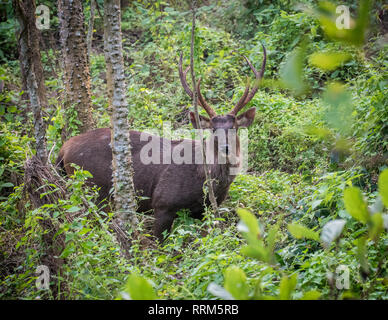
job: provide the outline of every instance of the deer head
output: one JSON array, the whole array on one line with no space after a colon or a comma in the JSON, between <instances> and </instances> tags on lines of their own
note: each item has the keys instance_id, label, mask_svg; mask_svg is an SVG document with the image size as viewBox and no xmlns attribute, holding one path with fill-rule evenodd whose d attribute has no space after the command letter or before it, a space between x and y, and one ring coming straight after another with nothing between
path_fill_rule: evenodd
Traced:
<instances>
[{"instance_id":1,"label":"deer head","mask_svg":"<svg viewBox=\"0 0 388 320\"><path fill-rule=\"evenodd\" d=\"M232 110L227 115L217 115L213 108L207 103L201 93L200 86L201 79L199 79L196 86L199 104L202 106L209 116L207 117L200 115L200 123L202 129L212 129L213 133L224 131L224 136L229 137L228 132L232 129L237 133L238 128L245 127L249 127L253 122L255 115L255 108L252 108L239 115L238 114L246 104L250 102L258 90L260 80L263 78L266 62L266 49L262 44L263 50L263 59L261 68L259 72L255 69L247 57L243 56L254 74L256 78L254 84L251 88L248 80L244 93ZM181 53L179 64L179 74L182 86L187 94L193 99L193 93L188 84L186 77L187 73L190 69L189 65L184 72L183 70L182 65L182 55ZM227 155L230 150L230 144L227 138L222 145L219 145L219 150ZM190 121L195 129L199 128L195 116L194 112L189 112ZM239 142L236 134L237 154Z\"/></svg>"}]
</instances>

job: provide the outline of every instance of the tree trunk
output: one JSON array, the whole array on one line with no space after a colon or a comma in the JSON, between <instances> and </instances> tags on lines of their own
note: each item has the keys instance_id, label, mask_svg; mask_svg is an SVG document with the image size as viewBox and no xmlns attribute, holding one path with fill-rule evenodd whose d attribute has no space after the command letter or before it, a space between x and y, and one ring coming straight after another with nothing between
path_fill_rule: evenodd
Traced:
<instances>
[{"instance_id":1,"label":"tree trunk","mask_svg":"<svg viewBox=\"0 0 388 320\"><path fill-rule=\"evenodd\" d=\"M133 172L131 158L131 149L130 142L129 127L127 119L128 115L128 106L126 96L126 88L122 50L121 20L120 9L120 0L104 0L104 7L105 14L104 19L105 36L104 43L105 58L107 67L108 93L110 103L109 110L111 118L112 135L111 142L113 159L112 161L114 194L115 204L117 213L116 218L118 224L123 231L127 230L129 224L136 225L136 201L133 180Z\"/></svg>"},{"instance_id":2,"label":"tree trunk","mask_svg":"<svg viewBox=\"0 0 388 320\"><path fill-rule=\"evenodd\" d=\"M198 94L196 84L194 65L194 47L195 37L196 7L197 5L196 0L192 0L191 7L192 5L192 21L191 40L190 63L190 68L192 81L193 91L193 103L195 115L196 122L200 133L200 139L202 147L202 155L204 160L203 167L205 175L206 183L208 187L209 197L210 202L215 216L219 217L217 202L215 196L214 192L213 183L211 176L210 169L207 163L206 154L206 147L204 142L203 135L200 118L199 119L198 100Z\"/></svg>"},{"instance_id":3,"label":"tree trunk","mask_svg":"<svg viewBox=\"0 0 388 320\"><path fill-rule=\"evenodd\" d=\"M67 118L67 127L64 131L63 138L66 138L77 133L77 128L80 134L95 128L95 122L92 115L91 92L90 74L89 69L84 21L83 9L81 0L58 0L58 11L60 23L60 36L62 49L65 91L65 102L64 102ZM69 123L71 115L73 111L77 113L77 117L78 123Z\"/></svg>"},{"instance_id":4,"label":"tree trunk","mask_svg":"<svg viewBox=\"0 0 388 320\"><path fill-rule=\"evenodd\" d=\"M91 52L92 48L93 35L94 23L95 14L96 4L95 0L90 0L90 16L88 28L87 39L87 49L89 60L90 61Z\"/></svg>"},{"instance_id":5,"label":"tree trunk","mask_svg":"<svg viewBox=\"0 0 388 320\"><path fill-rule=\"evenodd\" d=\"M46 144L45 127L42 116L42 111L47 105L46 93L44 85L43 68L42 68L39 44L39 32L36 27L36 20L35 13L36 7L35 0L13 0L13 5L16 17L20 25L20 32L19 41L21 72L24 79L34 117L34 134L36 142L36 155L27 160L25 164L24 185L23 192L28 202L30 202L33 208L37 208L48 203L54 203L53 199L63 198L64 194L60 192L53 192L52 184L58 187L60 191L64 190L64 186L60 186L61 183L52 173L47 153ZM59 270L63 262L59 257L64 247L65 239L63 235L56 236L58 229L56 229L50 218L38 220L43 230L42 237L42 254L40 257L40 264L49 268L50 274L50 281L54 282L49 288L54 297L58 297L58 292L64 290L64 283L58 281Z\"/></svg>"},{"instance_id":6,"label":"tree trunk","mask_svg":"<svg viewBox=\"0 0 388 320\"><path fill-rule=\"evenodd\" d=\"M36 155L44 165L47 160L47 155L45 129L45 124L42 115L42 110L47 107L47 103L46 92L44 84L43 68L41 62L41 58L39 44L39 33L36 27L36 22L35 13L36 7L35 0L13 0L15 14L20 26L19 47L21 71L23 81L28 93L34 118L34 135L36 142Z\"/></svg>"}]
</instances>

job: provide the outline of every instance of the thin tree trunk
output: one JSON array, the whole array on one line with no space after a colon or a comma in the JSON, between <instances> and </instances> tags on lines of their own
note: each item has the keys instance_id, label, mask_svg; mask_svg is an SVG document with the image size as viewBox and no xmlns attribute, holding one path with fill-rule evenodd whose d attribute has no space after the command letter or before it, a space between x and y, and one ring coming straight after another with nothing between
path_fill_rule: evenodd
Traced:
<instances>
[{"instance_id":1,"label":"thin tree trunk","mask_svg":"<svg viewBox=\"0 0 388 320\"><path fill-rule=\"evenodd\" d=\"M110 58L111 54L109 51L109 47L108 40L111 36L111 28L110 21L108 21L108 16L106 12L108 4L104 3L104 51L106 66L106 76L107 86L108 108L108 112L111 116L112 112L113 94L113 76L112 63Z\"/></svg>"},{"instance_id":2,"label":"thin tree trunk","mask_svg":"<svg viewBox=\"0 0 388 320\"><path fill-rule=\"evenodd\" d=\"M194 46L195 28L196 2L197 1L193 0L191 4L192 6L192 24L191 41L190 64L190 68L192 81L193 91L193 103L195 114L196 123L197 123L200 134L201 143L202 147L203 162L203 166L205 174L206 183L208 187L209 198L214 214L218 217L218 208L216 199L214 193L213 185L211 180L210 169L207 163L206 154L206 147L202 132L201 122L199 116L198 103L196 81L195 77L194 64Z\"/></svg>"},{"instance_id":3,"label":"thin tree trunk","mask_svg":"<svg viewBox=\"0 0 388 320\"><path fill-rule=\"evenodd\" d=\"M92 46L93 37L94 23L95 14L96 4L95 0L90 0L90 16L88 28L87 39L87 46L89 61L90 61Z\"/></svg>"},{"instance_id":4,"label":"thin tree trunk","mask_svg":"<svg viewBox=\"0 0 388 320\"><path fill-rule=\"evenodd\" d=\"M23 194L31 204L34 209L48 203L52 203L65 196L62 192L53 192L51 186L55 185L62 191L63 189L59 180L55 178L51 169L47 153L46 144L45 127L42 116L42 112L47 103L42 66L41 61L39 43L39 32L36 28L36 16L35 18L36 5L34 0L13 0L15 15L20 25L20 34L19 39L21 68L33 113L34 123L34 134L36 142L36 155L26 160L25 167ZM64 290L65 287L63 282L59 282L58 278L60 268L63 263L63 259L59 258L65 244L63 235L57 236L57 229L50 218L40 219L39 223L43 230L42 237L42 253L40 257L40 263L50 269L50 280L53 284L49 288L54 297L58 297L58 293Z\"/></svg>"},{"instance_id":5,"label":"thin tree trunk","mask_svg":"<svg viewBox=\"0 0 388 320\"><path fill-rule=\"evenodd\" d=\"M95 128L95 122L92 115L91 92L90 74L87 51L83 9L81 0L58 0L58 11L60 23L60 36L62 49L65 92L65 107L68 118L72 112L71 107L76 112L79 123L75 124L73 123L71 127L76 126L81 133L88 131ZM73 134L69 125L65 130L62 138L66 138Z\"/></svg>"},{"instance_id":6,"label":"thin tree trunk","mask_svg":"<svg viewBox=\"0 0 388 320\"><path fill-rule=\"evenodd\" d=\"M105 34L104 45L105 56L107 68L108 94L111 105L109 109L111 118L112 136L111 135L113 179L115 204L116 210L116 219L120 228L125 232L130 225L135 226L137 222L136 209L137 208L133 180L133 173L131 157L131 150L129 130L129 125L127 119L129 110L126 95L126 88L122 50L121 20L120 9L120 0L104 0L104 9L105 12L104 21Z\"/></svg>"},{"instance_id":7,"label":"thin tree trunk","mask_svg":"<svg viewBox=\"0 0 388 320\"><path fill-rule=\"evenodd\" d=\"M46 91L44 85L43 66L42 68L41 59L39 44L39 33L36 27L35 11L36 7L34 0L13 0L15 15L20 25L19 44L20 56L21 74L27 90L34 118L34 135L36 143L36 155L44 165L47 161L47 155L45 129L45 124L42 115L42 111L47 105Z\"/></svg>"}]
</instances>

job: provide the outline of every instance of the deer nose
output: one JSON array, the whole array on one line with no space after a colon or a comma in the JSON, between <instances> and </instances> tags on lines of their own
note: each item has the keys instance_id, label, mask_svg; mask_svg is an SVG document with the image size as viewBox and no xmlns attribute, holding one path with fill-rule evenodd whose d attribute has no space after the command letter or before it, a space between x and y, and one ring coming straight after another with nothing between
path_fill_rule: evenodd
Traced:
<instances>
[{"instance_id":1,"label":"deer nose","mask_svg":"<svg viewBox=\"0 0 388 320\"><path fill-rule=\"evenodd\" d=\"M229 151L229 146L226 144L220 146L220 151L227 155L228 155Z\"/></svg>"}]
</instances>

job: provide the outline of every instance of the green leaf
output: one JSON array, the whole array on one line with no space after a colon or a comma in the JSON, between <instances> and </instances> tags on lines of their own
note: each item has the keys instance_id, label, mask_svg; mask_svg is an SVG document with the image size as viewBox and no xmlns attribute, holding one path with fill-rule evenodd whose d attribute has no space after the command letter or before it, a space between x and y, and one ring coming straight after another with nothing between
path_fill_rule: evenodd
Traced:
<instances>
[{"instance_id":1,"label":"green leaf","mask_svg":"<svg viewBox=\"0 0 388 320\"><path fill-rule=\"evenodd\" d=\"M249 288L247 282L246 276L243 270L235 266L231 266L226 269L225 274L225 278L224 287L235 299L240 300L244 300L248 299L249 293Z\"/></svg>"},{"instance_id":2,"label":"green leaf","mask_svg":"<svg viewBox=\"0 0 388 320\"><path fill-rule=\"evenodd\" d=\"M355 240L357 247L357 251L356 255L359 263L363 272L368 273L369 273L369 267L366 255L367 254L366 239L365 237L362 237Z\"/></svg>"},{"instance_id":3,"label":"green leaf","mask_svg":"<svg viewBox=\"0 0 388 320\"><path fill-rule=\"evenodd\" d=\"M73 244L71 243L69 244L68 244L61 254L60 257L61 258L66 259L71 253L75 252L75 248Z\"/></svg>"},{"instance_id":4,"label":"green leaf","mask_svg":"<svg viewBox=\"0 0 388 320\"><path fill-rule=\"evenodd\" d=\"M0 189L3 188L7 188L14 187L14 185L10 182L5 182L7 183L3 183L0 185Z\"/></svg>"},{"instance_id":5,"label":"green leaf","mask_svg":"<svg viewBox=\"0 0 388 320\"><path fill-rule=\"evenodd\" d=\"M125 286L125 291L121 293L123 298L129 300L153 300L157 299L155 292L151 283L146 279L140 276L135 274L131 274L128 278L127 282Z\"/></svg>"},{"instance_id":6,"label":"green leaf","mask_svg":"<svg viewBox=\"0 0 388 320\"><path fill-rule=\"evenodd\" d=\"M266 238L267 246L266 250L267 252L268 259L273 260L273 253L275 245L275 243L279 233L279 226L277 225L271 227Z\"/></svg>"},{"instance_id":7,"label":"green leaf","mask_svg":"<svg viewBox=\"0 0 388 320\"><path fill-rule=\"evenodd\" d=\"M316 200L311 203L311 209L313 210L319 206L322 202L324 200L320 199L318 200Z\"/></svg>"},{"instance_id":8,"label":"green leaf","mask_svg":"<svg viewBox=\"0 0 388 320\"><path fill-rule=\"evenodd\" d=\"M286 276L283 276L280 283L279 292L279 299L282 300L289 300L291 299L291 295L296 286L297 282L297 274L293 274L290 278Z\"/></svg>"},{"instance_id":9,"label":"green leaf","mask_svg":"<svg viewBox=\"0 0 388 320\"><path fill-rule=\"evenodd\" d=\"M309 63L314 66L324 70L328 70L330 71L335 69L345 62L351 58L350 54L342 52L316 52L309 56Z\"/></svg>"},{"instance_id":10,"label":"green leaf","mask_svg":"<svg viewBox=\"0 0 388 320\"><path fill-rule=\"evenodd\" d=\"M17 107L15 106L8 106L7 111L11 113L15 113L17 111Z\"/></svg>"},{"instance_id":11,"label":"green leaf","mask_svg":"<svg viewBox=\"0 0 388 320\"><path fill-rule=\"evenodd\" d=\"M319 234L316 232L300 224L294 223L288 225L288 229L291 234L294 238L300 239L304 238L313 240L318 241L319 241Z\"/></svg>"},{"instance_id":12,"label":"green leaf","mask_svg":"<svg viewBox=\"0 0 388 320\"><path fill-rule=\"evenodd\" d=\"M89 228L84 227L84 228L81 229L78 233L79 235L83 235L91 231L93 229Z\"/></svg>"},{"instance_id":13,"label":"green leaf","mask_svg":"<svg viewBox=\"0 0 388 320\"><path fill-rule=\"evenodd\" d=\"M245 246L241 248L241 253L249 257L265 262L269 262L268 260L269 254L267 250L264 246L261 240L256 243Z\"/></svg>"},{"instance_id":14,"label":"green leaf","mask_svg":"<svg viewBox=\"0 0 388 320\"><path fill-rule=\"evenodd\" d=\"M305 292L301 299L302 300L318 300L320 298L321 294L320 292L315 290L310 290L312 291Z\"/></svg>"},{"instance_id":15,"label":"green leaf","mask_svg":"<svg viewBox=\"0 0 388 320\"><path fill-rule=\"evenodd\" d=\"M239 208L238 210L237 208L237 213L239 216L241 220L237 226L238 230L244 233L248 234L253 238L257 238L260 234L260 230L257 219L252 213L245 209Z\"/></svg>"},{"instance_id":16,"label":"green leaf","mask_svg":"<svg viewBox=\"0 0 388 320\"><path fill-rule=\"evenodd\" d=\"M305 55L306 46L302 45L301 47L297 47L288 57L286 62L283 66L280 71L281 80L283 85L287 88L291 89L296 95L300 95L306 91L307 87L303 79L303 62Z\"/></svg>"},{"instance_id":17,"label":"green leaf","mask_svg":"<svg viewBox=\"0 0 388 320\"><path fill-rule=\"evenodd\" d=\"M350 215L357 220L363 223L367 223L369 219L369 211L368 213L367 205L363 198L362 194L359 188L355 187L349 187L344 190L344 198L345 208Z\"/></svg>"},{"instance_id":18,"label":"green leaf","mask_svg":"<svg viewBox=\"0 0 388 320\"><path fill-rule=\"evenodd\" d=\"M77 206L74 206L72 207L66 210L68 211L66 212L73 213L81 210L81 208Z\"/></svg>"},{"instance_id":19,"label":"green leaf","mask_svg":"<svg viewBox=\"0 0 388 320\"><path fill-rule=\"evenodd\" d=\"M379 193L386 208L387 207L388 209L388 169L384 169L386 170L383 170L379 177L378 182L378 187Z\"/></svg>"},{"instance_id":20,"label":"green leaf","mask_svg":"<svg viewBox=\"0 0 388 320\"><path fill-rule=\"evenodd\" d=\"M210 293L219 298L226 300L234 300L234 297L227 291L221 286L213 282L209 284L207 289Z\"/></svg>"},{"instance_id":21,"label":"green leaf","mask_svg":"<svg viewBox=\"0 0 388 320\"><path fill-rule=\"evenodd\" d=\"M369 237L375 241L377 240L380 234L383 230L384 226L384 222L383 217L381 213L377 213L371 216L371 225L369 229Z\"/></svg>"},{"instance_id":22,"label":"green leaf","mask_svg":"<svg viewBox=\"0 0 388 320\"><path fill-rule=\"evenodd\" d=\"M269 262L270 256L269 250L267 250L263 242L263 240L259 239L260 233L260 229L257 218L253 214L247 210L241 208L236 210L241 219L238 224L237 228L243 235L249 244L241 249L241 251L246 256L260 260L265 262Z\"/></svg>"},{"instance_id":23,"label":"green leaf","mask_svg":"<svg viewBox=\"0 0 388 320\"><path fill-rule=\"evenodd\" d=\"M324 120L328 123L329 127L337 130L341 133L346 135L350 131L355 120L352 115L354 108L351 95L346 86L341 83L337 82L332 82L327 85L323 94L323 101L326 107L324 111ZM346 142L344 141L339 144L341 145L336 145L336 148L340 147L341 149L346 148ZM339 139L339 143L342 139Z\"/></svg>"}]
</instances>

